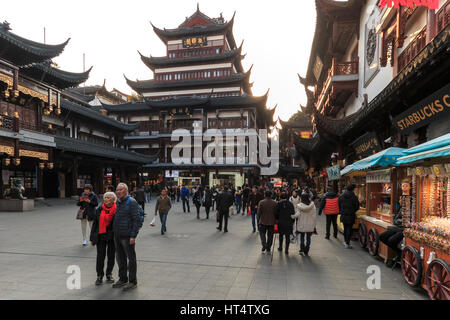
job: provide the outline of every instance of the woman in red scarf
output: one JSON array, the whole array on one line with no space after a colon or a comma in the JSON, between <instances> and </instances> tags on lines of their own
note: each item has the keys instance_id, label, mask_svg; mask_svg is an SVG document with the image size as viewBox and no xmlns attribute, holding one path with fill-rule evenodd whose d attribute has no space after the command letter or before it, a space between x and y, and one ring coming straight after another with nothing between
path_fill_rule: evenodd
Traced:
<instances>
[{"instance_id":1,"label":"woman in red scarf","mask_svg":"<svg viewBox=\"0 0 450 320\"><path fill-rule=\"evenodd\" d=\"M112 192L108 192L103 195L104 201L96 210L96 213L91 231L90 240L93 246L97 245L97 261L96 265L97 275L96 285L99 285L103 283L105 257L107 256L108 260L107 262L106 279L106 283L113 283L112 272L115 262L115 248L113 232L113 221L116 211L116 195Z\"/></svg>"}]
</instances>

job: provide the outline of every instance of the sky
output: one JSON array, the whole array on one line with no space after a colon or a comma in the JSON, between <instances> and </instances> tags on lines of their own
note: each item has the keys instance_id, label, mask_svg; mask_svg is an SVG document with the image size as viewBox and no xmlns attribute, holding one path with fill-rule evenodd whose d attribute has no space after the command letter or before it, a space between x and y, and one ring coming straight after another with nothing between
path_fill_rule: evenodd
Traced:
<instances>
[{"instance_id":1,"label":"sky","mask_svg":"<svg viewBox=\"0 0 450 320\"><path fill-rule=\"evenodd\" d=\"M115 88L125 93L131 94L132 90L126 83L123 74L132 80L145 80L153 78L153 73L141 62L138 50L144 55L166 56L166 46L153 31L150 21L159 28L177 28L184 20L195 12L198 2L202 12L211 18L219 17L221 12L226 21L230 20L236 10L233 32L238 45L244 40L243 53L247 54L242 63L246 72L253 65L250 81L254 82L253 94L257 96L263 95L270 88L267 106L270 110L278 104L278 108L275 116L284 121L299 110L300 104L306 105L305 92L298 79L297 72L304 76L307 69L312 41L314 34L316 14L314 0L258 0L202 0L126 0L80 0L76 1L58 0L15 0L2 3L0 21L8 21L14 33L31 40L44 42L44 27L46 31L46 44L60 44L68 38L72 38L63 53L53 60L65 71L83 72L83 52L86 58L86 69L93 66L87 85L101 85L105 79L108 90Z\"/></svg>"}]
</instances>

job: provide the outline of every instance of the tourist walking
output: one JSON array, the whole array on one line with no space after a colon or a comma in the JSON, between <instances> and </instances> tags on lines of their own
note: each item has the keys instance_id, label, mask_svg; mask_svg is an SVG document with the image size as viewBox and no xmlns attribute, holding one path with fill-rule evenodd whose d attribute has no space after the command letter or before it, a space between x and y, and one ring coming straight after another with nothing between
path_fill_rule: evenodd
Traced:
<instances>
[{"instance_id":1,"label":"tourist walking","mask_svg":"<svg viewBox=\"0 0 450 320\"><path fill-rule=\"evenodd\" d=\"M263 193L258 192L258 190L256 186L252 187L252 192L249 196L249 200L248 200L251 211L251 218L252 222L253 232L254 234L256 231L256 216L259 202L264 198L262 194Z\"/></svg>"},{"instance_id":2,"label":"tourist walking","mask_svg":"<svg viewBox=\"0 0 450 320\"><path fill-rule=\"evenodd\" d=\"M295 213L294 205L288 200L288 193L282 193L280 202L277 203L275 214L275 217L278 222L279 238L279 246L278 251L282 251L283 243L283 239L285 239L285 254L288 254L289 250L290 241L290 237L293 231L293 225L294 221L291 216L293 216Z\"/></svg>"},{"instance_id":3,"label":"tourist walking","mask_svg":"<svg viewBox=\"0 0 450 320\"><path fill-rule=\"evenodd\" d=\"M338 195L334 192L332 187L328 185L327 192L323 197L321 201L318 213L319 217L323 211L326 217L326 234L325 239L330 240L330 231L331 223L333 226L333 234L334 238L337 238L338 229L337 228L337 218L339 214L339 200Z\"/></svg>"},{"instance_id":4,"label":"tourist walking","mask_svg":"<svg viewBox=\"0 0 450 320\"><path fill-rule=\"evenodd\" d=\"M219 194L217 198L217 208L219 215L219 226L216 228L220 231L222 231L222 225L224 228L224 233L228 233L228 226L229 210L232 205L233 207L234 199L232 195L227 187L225 187L222 193Z\"/></svg>"},{"instance_id":5,"label":"tourist walking","mask_svg":"<svg viewBox=\"0 0 450 320\"><path fill-rule=\"evenodd\" d=\"M258 224L260 235L263 254L266 250L270 254L273 241L273 237L275 221L275 214L277 203L272 198L272 191L266 191L265 195L265 199L260 201L258 205L257 216Z\"/></svg>"},{"instance_id":6,"label":"tourist walking","mask_svg":"<svg viewBox=\"0 0 450 320\"><path fill-rule=\"evenodd\" d=\"M86 184L84 188L79 200L77 204L83 212L82 213L81 225L83 241L82 243L85 247L87 244L87 224L89 221L90 230L92 230L93 221L95 216L95 211L98 205L98 199L93 190L92 185Z\"/></svg>"},{"instance_id":7,"label":"tourist walking","mask_svg":"<svg viewBox=\"0 0 450 320\"><path fill-rule=\"evenodd\" d=\"M195 205L197 212L197 219L200 219L200 210L202 203L202 196L201 192L200 187L197 187L193 192L193 196L192 200L194 205Z\"/></svg>"},{"instance_id":8,"label":"tourist walking","mask_svg":"<svg viewBox=\"0 0 450 320\"><path fill-rule=\"evenodd\" d=\"M182 201L183 208L183 212L186 213L186 206L187 204L187 209L190 214L190 211L189 198L190 194L189 190L184 184L180 192L180 196Z\"/></svg>"},{"instance_id":9,"label":"tourist walking","mask_svg":"<svg viewBox=\"0 0 450 320\"><path fill-rule=\"evenodd\" d=\"M251 191L247 184L246 186L245 184L242 194L242 204L243 210L242 215L243 215L247 214L248 210L248 198L250 194Z\"/></svg>"},{"instance_id":10,"label":"tourist walking","mask_svg":"<svg viewBox=\"0 0 450 320\"><path fill-rule=\"evenodd\" d=\"M218 191L216 187L213 188L212 199L212 208L213 212L215 209L214 209L215 207L217 211L217 201Z\"/></svg>"},{"instance_id":11,"label":"tourist walking","mask_svg":"<svg viewBox=\"0 0 450 320\"><path fill-rule=\"evenodd\" d=\"M96 270L97 274L97 279L94 285L100 285L103 281L103 277L105 276L104 267L105 258L107 257L106 280L107 283L113 283L114 281L112 273L115 262L115 248L113 226L113 222L116 211L116 195L112 192L108 192L103 195L103 202L96 210L91 231L90 238L91 244L97 248Z\"/></svg>"},{"instance_id":12,"label":"tourist walking","mask_svg":"<svg viewBox=\"0 0 450 320\"><path fill-rule=\"evenodd\" d=\"M178 186L176 189L177 202L181 201L180 200L181 187Z\"/></svg>"},{"instance_id":13,"label":"tourist walking","mask_svg":"<svg viewBox=\"0 0 450 320\"><path fill-rule=\"evenodd\" d=\"M119 279L113 286L113 288L123 288L124 292L137 287L137 267L135 247L135 243L139 230L139 224L140 220L137 203L128 193L128 186L124 183L119 183L116 190L116 194L118 198L116 205L117 207L113 225L115 245L116 247L116 257L119 269Z\"/></svg>"},{"instance_id":14,"label":"tourist walking","mask_svg":"<svg viewBox=\"0 0 450 320\"><path fill-rule=\"evenodd\" d=\"M146 202L149 203L151 202L151 189L150 185L146 185L144 189L145 192Z\"/></svg>"},{"instance_id":15,"label":"tourist walking","mask_svg":"<svg viewBox=\"0 0 450 320\"><path fill-rule=\"evenodd\" d=\"M237 191L235 193L235 204L236 214L239 214L241 210L242 206L242 194L241 187L238 187Z\"/></svg>"},{"instance_id":16,"label":"tourist walking","mask_svg":"<svg viewBox=\"0 0 450 320\"><path fill-rule=\"evenodd\" d=\"M356 220L356 213L359 209L360 204L358 199L356 195L354 194L354 190L356 186L353 184L351 184L346 187L346 191L339 197L339 206L341 215L340 219L344 226L344 240L345 238L344 244L345 248L351 249L352 247L350 241L351 241L352 229L354 224Z\"/></svg>"},{"instance_id":17,"label":"tourist walking","mask_svg":"<svg viewBox=\"0 0 450 320\"><path fill-rule=\"evenodd\" d=\"M159 213L161 224L161 235L164 235L165 232L167 232L166 224L167 222L167 217L172 205L171 206L171 201L169 197L167 195L167 191L163 190L161 194L157 199L155 209L155 216L157 216L159 211Z\"/></svg>"},{"instance_id":18,"label":"tourist walking","mask_svg":"<svg viewBox=\"0 0 450 320\"><path fill-rule=\"evenodd\" d=\"M298 218L297 227L297 231L300 232L300 249L299 253L308 256L311 244L311 236L315 229L316 225L317 216L316 207L313 201L311 201L308 193L302 193L301 198L301 202L298 206L298 212L291 217L294 219ZM306 237L306 246L305 243L305 235Z\"/></svg>"},{"instance_id":19,"label":"tourist walking","mask_svg":"<svg viewBox=\"0 0 450 320\"><path fill-rule=\"evenodd\" d=\"M209 186L207 186L204 193L204 204L206 215L206 219L210 219L209 218L210 209L213 204L213 193Z\"/></svg>"},{"instance_id":20,"label":"tourist walking","mask_svg":"<svg viewBox=\"0 0 450 320\"><path fill-rule=\"evenodd\" d=\"M137 203L141 206L143 210L145 210L145 206L146 198L144 189L140 187L137 187L135 188L134 197Z\"/></svg>"}]
</instances>

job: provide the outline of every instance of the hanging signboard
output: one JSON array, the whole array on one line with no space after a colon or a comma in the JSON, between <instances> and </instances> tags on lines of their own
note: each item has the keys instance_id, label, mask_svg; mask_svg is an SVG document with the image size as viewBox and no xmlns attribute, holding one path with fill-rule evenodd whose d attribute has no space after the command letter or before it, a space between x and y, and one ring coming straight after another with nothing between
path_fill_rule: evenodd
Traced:
<instances>
[{"instance_id":1,"label":"hanging signboard","mask_svg":"<svg viewBox=\"0 0 450 320\"><path fill-rule=\"evenodd\" d=\"M189 48L196 47L207 46L208 43L207 36L193 36L195 37L184 38L183 41L183 48Z\"/></svg>"},{"instance_id":2,"label":"hanging signboard","mask_svg":"<svg viewBox=\"0 0 450 320\"><path fill-rule=\"evenodd\" d=\"M367 172L366 179L366 183L391 183L391 170L389 169L383 169L385 170L380 170Z\"/></svg>"},{"instance_id":3,"label":"hanging signboard","mask_svg":"<svg viewBox=\"0 0 450 320\"><path fill-rule=\"evenodd\" d=\"M450 116L450 84L447 85L421 101L406 111L394 118L393 124L401 134L407 134L436 120L439 119Z\"/></svg>"},{"instance_id":4,"label":"hanging signboard","mask_svg":"<svg viewBox=\"0 0 450 320\"><path fill-rule=\"evenodd\" d=\"M338 165L325 169L327 170L328 180L330 181L339 180L341 176L340 171L340 166Z\"/></svg>"},{"instance_id":5,"label":"hanging signboard","mask_svg":"<svg viewBox=\"0 0 450 320\"><path fill-rule=\"evenodd\" d=\"M368 132L362 136L352 143L351 144L355 150L358 159L362 159L372 155L382 150L382 149L377 136L375 132Z\"/></svg>"}]
</instances>

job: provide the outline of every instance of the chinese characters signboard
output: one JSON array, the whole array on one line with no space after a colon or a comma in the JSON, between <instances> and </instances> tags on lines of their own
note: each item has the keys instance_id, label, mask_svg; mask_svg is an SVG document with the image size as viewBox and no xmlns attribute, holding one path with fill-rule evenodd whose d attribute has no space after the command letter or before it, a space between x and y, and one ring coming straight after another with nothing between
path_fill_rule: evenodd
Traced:
<instances>
[{"instance_id":1,"label":"chinese characters signboard","mask_svg":"<svg viewBox=\"0 0 450 320\"><path fill-rule=\"evenodd\" d=\"M188 48L205 46L208 44L207 37L208 36L194 36L196 37L191 37L183 39L183 48Z\"/></svg>"},{"instance_id":2,"label":"chinese characters signboard","mask_svg":"<svg viewBox=\"0 0 450 320\"><path fill-rule=\"evenodd\" d=\"M367 172L366 179L366 183L391 183L391 171L390 169L387 169L383 170L373 171Z\"/></svg>"},{"instance_id":3,"label":"chinese characters signboard","mask_svg":"<svg viewBox=\"0 0 450 320\"><path fill-rule=\"evenodd\" d=\"M326 169L329 181L339 180L341 176L340 171L340 167L341 166L337 165Z\"/></svg>"}]
</instances>

